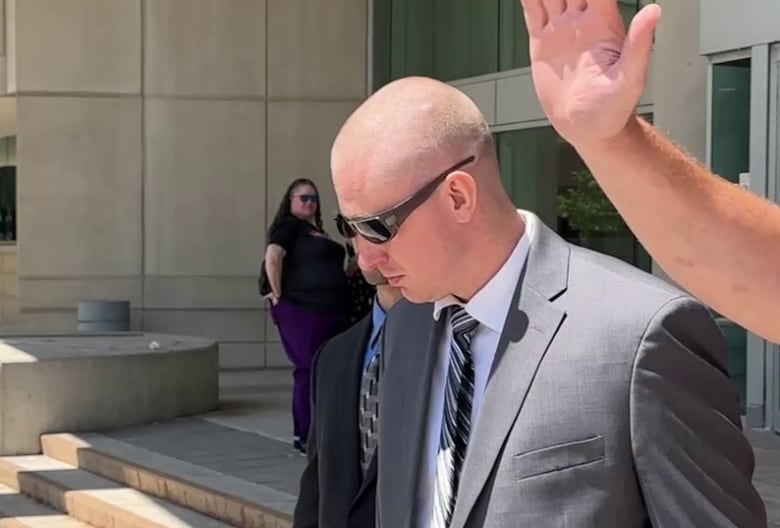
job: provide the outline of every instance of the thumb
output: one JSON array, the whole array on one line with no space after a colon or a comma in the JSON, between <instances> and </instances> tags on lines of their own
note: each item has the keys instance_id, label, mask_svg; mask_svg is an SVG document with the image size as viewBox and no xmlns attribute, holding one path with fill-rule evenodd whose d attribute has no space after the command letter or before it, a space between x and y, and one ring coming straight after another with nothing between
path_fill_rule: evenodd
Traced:
<instances>
[{"instance_id":1,"label":"thumb","mask_svg":"<svg viewBox=\"0 0 780 528\"><path fill-rule=\"evenodd\" d=\"M654 33L661 16L661 7L656 4L651 4L640 10L631 22L621 55L622 68L629 80L646 80L652 49Z\"/></svg>"}]
</instances>

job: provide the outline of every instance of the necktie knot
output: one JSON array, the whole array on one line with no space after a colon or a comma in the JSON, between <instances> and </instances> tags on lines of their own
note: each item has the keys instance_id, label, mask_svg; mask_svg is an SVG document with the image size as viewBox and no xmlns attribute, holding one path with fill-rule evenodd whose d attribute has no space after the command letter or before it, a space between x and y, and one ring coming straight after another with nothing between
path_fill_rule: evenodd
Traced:
<instances>
[{"instance_id":1,"label":"necktie knot","mask_svg":"<svg viewBox=\"0 0 780 528\"><path fill-rule=\"evenodd\" d=\"M469 339L473 334L480 323L474 318L461 306L454 306L451 308L450 323L452 327L453 335Z\"/></svg>"}]
</instances>

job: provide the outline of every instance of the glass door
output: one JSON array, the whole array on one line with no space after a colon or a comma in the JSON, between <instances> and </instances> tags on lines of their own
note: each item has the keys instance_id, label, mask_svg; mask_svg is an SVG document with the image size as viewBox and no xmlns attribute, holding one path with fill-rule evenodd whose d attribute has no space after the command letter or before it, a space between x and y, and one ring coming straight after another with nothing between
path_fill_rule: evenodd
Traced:
<instances>
[{"instance_id":1,"label":"glass door","mask_svg":"<svg viewBox=\"0 0 780 528\"><path fill-rule=\"evenodd\" d=\"M770 50L769 97L769 117L768 154L768 170L767 193L768 198L776 202L780 202L780 44L774 44ZM768 394L771 398L772 428L780 434L780 349L777 344L767 342L768 352L767 356L768 362L767 368L768 376L772 377L768 381L772 389Z\"/></svg>"},{"instance_id":2,"label":"glass door","mask_svg":"<svg viewBox=\"0 0 780 528\"><path fill-rule=\"evenodd\" d=\"M751 170L751 80L753 69L751 50L742 50L711 58L709 75L709 122L708 161L713 172L736 184L745 183L745 176ZM747 403L748 397L747 384L748 372L747 349L748 335L745 329L716 313L715 315L727 341L729 374L740 395L740 405L742 414L747 414Z\"/></svg>"}]
</instances>

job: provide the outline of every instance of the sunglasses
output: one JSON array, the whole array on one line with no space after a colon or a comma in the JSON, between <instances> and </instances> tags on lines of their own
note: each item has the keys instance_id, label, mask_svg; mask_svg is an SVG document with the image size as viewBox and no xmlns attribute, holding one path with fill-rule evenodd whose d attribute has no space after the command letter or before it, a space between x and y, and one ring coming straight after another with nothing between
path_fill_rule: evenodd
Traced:
<instances>
[{"instance_id":1,"label":"sunglasses","mask_svg":"<svg viewBox=\"0 0 780 528\"><path fill-rule=\"evenodd\" d=\"M375 244L385 244L395 237L402 224L412 212L426 201L436 189L450 174L474 161L476 156L471 156L454 165L441 173L411 196L397 205L374 215L350 218L346 218L340 214L335 219L339 233L344 237L350 239L358 235Z\"/></svg>"},{"instance_id":2,"label":"sunglasses","mask_svg":"<svg viewBox=\"0 0 780 528\"><path fill-rule=\"evenodd\" d=\"M302 203L306 204L311 201L313 203L317 203L319 200L317 195L313 194L304 194L300 195L295 195L293 196L299 198Z\"/></svg>"}]
</instances>

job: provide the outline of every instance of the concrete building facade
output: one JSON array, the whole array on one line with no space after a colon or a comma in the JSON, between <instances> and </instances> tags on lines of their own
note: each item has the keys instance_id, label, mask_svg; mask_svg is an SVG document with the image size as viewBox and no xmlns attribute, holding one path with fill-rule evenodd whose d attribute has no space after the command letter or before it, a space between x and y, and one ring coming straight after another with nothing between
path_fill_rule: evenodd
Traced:
<instances>
[{"instance_id":1,"label":"concrete building facade","mask_svg":"<svg viewBox=\"0 0 780 528\"><path fill-rule=\"evenodd\" d=\"M15 167L13 238L0 247L0 316L5 327L35 330L73 331L78 300L101 298L131 300L133 329L207 336L220 340L223 368L284 366L288 364L256 287L256 272L263 252L265 231L287 184L296 177L311 177L322 187L324 216L332 233L336 202L329 182L328 149L339 124L368 93L392 79L415 73L447 80L471 96L484 111L496 134L504 181L518 206L531 208L566 238L614 255L646 270L662 274L619 219L609 218L599 225L584 225L575 206L589 177L577 154L550 128L536 99L528 65L527 39L518 0L332 0L326 3L310 0L3 0L0 28L0 88L0 139L0 210L3 205L3 166ZM780 7L772 0L756 0L739 8L730 0L659 0L665 16L657 34L649 85L638 109L689 151L724 176L772 199L778 199L778 52ZM742 392L748 421L757 427L780 425L780 364L777 348L722 320L732 351L732 373ZM627 21L646 2L642 0L620 0Z\"/></svg>"},{"instance_id":2,"label":"concrete building facade","mask_svg":"<svg viewBox=\"0 0 780 528\"><path fill-rule=\"evenodd\" d=\"M367 8L363 0L312 1L246 0L42 0L9 0L4 2L4 66L7 100L15 107L11 129L17 140L18 194L18 285L8 287L15 299L1 298L9 313L4 324L30 330L73 331L76 327L76 304L83 299L126 299L132 303L134 329L208 336L221 340L222 366L286 366L286 359L257 292L256 274L263 250L266 228L289 181L305 175L322 185L327 219L334 217L336 205L329 183L328 154L332 134L366 94Z\"/></svg>"}]
</instances>

